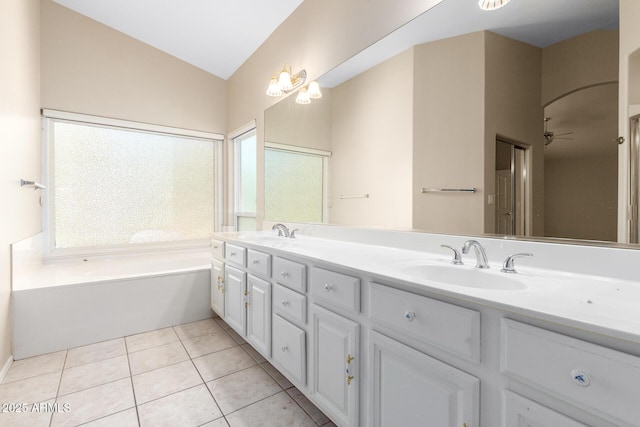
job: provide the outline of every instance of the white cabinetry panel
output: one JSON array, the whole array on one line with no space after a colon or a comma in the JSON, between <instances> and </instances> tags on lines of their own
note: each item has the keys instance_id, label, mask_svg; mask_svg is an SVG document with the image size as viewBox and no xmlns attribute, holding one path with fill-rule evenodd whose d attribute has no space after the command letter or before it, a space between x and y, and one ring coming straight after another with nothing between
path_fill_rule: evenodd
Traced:
<instances>
[{"instance_id":1,"label":"white cabinetry panel","mask_svg":"<svg viewBox=\"0 0 640 427\"><path fill-rule=\"evenodd\" d=\"M503 391L503 418L502 427L587 427L587 426L539 404L523 397L508 391Z\"/></svg>"},{"instance_id":2,"label":"white cabinetry panel","mask_svg":"<svg viewBox=\"0 0 640 427\"><path fill-rule=\"evenodd\" d=\"M225 282L224 265L222 262L216 260L212 260L211 283L211 296L210 305L213 311L223 318L225 317L224 306L224 280Z\"/></svg>"},{"instance_id":3,"label":"white cabinetry panel","mask_svg":"<svg viewBox=\"0 0 640 427\"><path fill-rule=\"evenodd\" d=\"M273 360L293 378L298 384L302 386L306 384L306 344L305 331L297 327L281 317L277 315L273 315Z\"/></svg>"},{"instance_id":4,"label":"white cabinetry panel","mask_svg":"<svg viewBox=\"0 0 640 427\"><path fill-rule=\"evenodd\" d=\"M246 293L246 273L237 269L227 265L225 269L225 294L225 320L227 324L242 336L246 336L246 310L244 305Z\"/></svg>"},{"instance_id":5,"label":"white cabinetry panel","mask_svg":"<svg viewBox=\"0 0 640 427\"><path fill-rule=\"evenodd\" d=\"M545 390L549 394L603 418L615 421L618 426L638 426L640 418L640 358L570 337L507 319L502 320L502 342L501 371L513 378Z\"/></svg>"},{"instance_id":6,"label":"white cabinetry panel","mask_svg":"<svg viewBox=\"0 0 640 427\"><path fill-rule=\"evenodd\" d=\"M311 308L312 320L311 377L311 393L321 408L342 426L358 426L358 392L360 380L358 367L360 362L358 353L360 325L352 321L314 304Z\"/></svg>"},{"instance_id":7,"label":"white cabinetry panel","mask_svg":"<svg viewBox=\"0 0 640 427\"><path fill-rule=\"evenodd\" d=\"M413 426L424 425L443 427L479 426L479 379L374 331L370 335L370 364L371 398L370 417L375 427Z\"/></svg>"},{"instance_id":8,"label":"white cabinetry panel","mask_svg":"<svg viewBox=\"0 0 640 427\"><path fill-rule=\"evenodd\" d=\"M248 274L247 281L248 294L247 297L247 341L259 350L265 357L270 357L271 353L271 283Z\"/></svg>"}]
</instances>

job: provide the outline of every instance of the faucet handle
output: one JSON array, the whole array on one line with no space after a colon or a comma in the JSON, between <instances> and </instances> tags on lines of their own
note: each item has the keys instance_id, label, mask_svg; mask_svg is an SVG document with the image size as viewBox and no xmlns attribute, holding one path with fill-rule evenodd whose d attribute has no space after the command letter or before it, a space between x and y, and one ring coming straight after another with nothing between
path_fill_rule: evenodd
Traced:
<instances>
[{"instance_id":1,"label":"faucet handle","mask_svg":"<svg viewBox=\"0 0 640 427\"><path fill-rule=\"evenodd\" d=\"M290 231L290 236L288 237L293 238L297 237L296 236L296 232L298 232L299 230L299 229L294 229Z\"/></svg>"},{"instance_id":2,"label":"faucet handle","mask_svg":"<svg viewBox=\"0 0 640 427\"><path fill-rule=\"evenodd\" d=\"M447 248L453 251L454 255L453 259L450 262L455 265L460 265L464 264L462 260L461 253L456 249L451 246L442 244L441 247L446 248Z\"/></svg>"},{"instance_id":3,"label":"faucet handle","mask_svg":"<svg viewBox=\"0 0 640 427\"><path fill-rule=\"evenodd\" d=\"M514 267L514 260L515 258L524 257L533 257L533 254L529 253L518 253L511 255L506 258L503 264L503 267L501 271L505 273L517 273L517 272Z\"/></svg>"}]
</instances>

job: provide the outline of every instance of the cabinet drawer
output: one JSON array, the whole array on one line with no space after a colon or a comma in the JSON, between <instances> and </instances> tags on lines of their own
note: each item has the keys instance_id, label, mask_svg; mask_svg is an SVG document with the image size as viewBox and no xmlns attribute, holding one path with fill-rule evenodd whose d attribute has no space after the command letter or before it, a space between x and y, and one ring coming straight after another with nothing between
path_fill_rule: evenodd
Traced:
<instances>
[{"instance_id":1,"label":"cabinet drawer","mask_svg":"<svg viewBox=\"0 0 640 427\"><path fill-rule=\"evenodd\" d=\"M371 289L371 317L376 322L392 329L408 337L439 348L468 360L478 363L480 359L480 313L476 311L432 299L378 284L372 282Z\"/></svg>"},{"instance_id":2,"label":"cabinet drawer","mask_svg":"<svg viewBox=\"0 0 640 427\"><path fill-rule=\"evenodd\" d=\"M244 267L246 266L246 248L228 243L224 244L225 260Z\"/></svg>"},{"instance_id":3,"label":"cabinet drawer","mask_svg":"<svg viewBox=\"0 0 640 427\"><path fill-rule=\"evenodd\" d=\"M273 263L273 272L274 280L283 285L302 293L306 292L306 282L305 278L306 274L306 266L302 264L287 260L279 257L275 257Z\"/></svg>"},{"instance_id":4,"label":"cabinet drawer","mask_svg":"<svg viewBox=\"0 0 640 427\"><path fill-rule=\"evenodd\" d=\"M640 419L640 408L638 397L638 384L640 384L640 358L604 347L511 320L503 319L501 333L501 371L511 377L542 389L554 397L559 398L604 418L614 420L617 425L636 425Z\"/></svg>"},{"instance_id":5,"label":"cabinet drawer","mask_svg":"<svg viewBox=\"0 0 640 427\"><path fill-rule=\"evenodd\" d=\"M224 248L225 242L220 240L214 239L212 239L211 245L212 251L212 255L217 258L221 259L224 258Z\"/></svg>"},{"instance_id":6,"label":"cabinet drawer","mask_svg":"<svg viewBox=\"0 0 640 427\"><path fill-rule=\"evenodd\" d=\"M306 297L303 295L277 284L274 286L273 297L273 310L284 317L300 324L306 324Z\"/></svg>"},{"instance_id":7,"label":"cabinet drawer","mask_svg":"<svg viewBox=\"0 0 640 427\"><path fill-rule=\"evenodd\" d=\"M350 276L314 267L311 272L311 295L337 306L356 312L360 312L360 279Z\"/></svg>"},{"instance_id":8,"label":"cabinet drawer","mask_svg":"<svg viewBox=\"0 0 640 427\"><path fill-rule=\"evenodd\" d=\"M271 277L271 255L255 250L249 249L247 252L247 267L250 272L267 277Z\"/></svg>"},{"instance_id":9,"label":"cabinet drawer","mask_svg":"<svg viewBox=\"0 0 640 427\"><path fill-rule=\"evenodd\" d=\"M274 314L272 323L273 357L274 361L301 385L306 385L306 345L305 332L281 317Z\"/></svg>"}]
</instances>

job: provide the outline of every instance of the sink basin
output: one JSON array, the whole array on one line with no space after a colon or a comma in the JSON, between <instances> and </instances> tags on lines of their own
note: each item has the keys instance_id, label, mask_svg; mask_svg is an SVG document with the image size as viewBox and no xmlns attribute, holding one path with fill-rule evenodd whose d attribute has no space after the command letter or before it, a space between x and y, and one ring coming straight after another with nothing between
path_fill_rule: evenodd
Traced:
<instances>
[{"instance_id":1,"label":"sink basin","mask_svg":"<svg viewBox=\"0 0 640 427\"><path fill-rule=\"evenodd\" d=\"M414 264L401 267L402 272L417 279L430 281L462 287L492 290L521 290L527 288L527 285L515 275L506 274L496 270L488 269L477 269L472 267L449 265L426 264Z\"/></svg>"}]
</instances>

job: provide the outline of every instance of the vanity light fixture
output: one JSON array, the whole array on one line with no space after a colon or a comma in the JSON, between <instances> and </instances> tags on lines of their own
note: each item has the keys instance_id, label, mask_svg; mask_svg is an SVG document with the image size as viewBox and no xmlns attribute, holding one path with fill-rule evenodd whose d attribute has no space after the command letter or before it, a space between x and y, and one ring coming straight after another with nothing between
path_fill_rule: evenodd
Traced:
<instances>
[{"instance_id":1,"label":"vanity light fixture","mask_svg":"<svg viewBox=\"0 0 640 427\"><path fill-rule=\"evenodd\" d=\"M500 8L504 6L510 2L510 0L479 0L478 3L479 7L483 10L488 11L492 11Z\"/></svg>"},{"instance_id":2,"label":"vanity light fixture","mask_svg":"<svg viewBox=\"0 0 640 427\"><path fill-rule=\"evenodd\" d=\"M290 92L304 84L306 80L307 75L304 69L294 74L290 65L284 65L281 71L272 77L266 92L267 96L278 97L286 93Z\"/></svg>"},{"instance_id":3,"label":"vanity light fixture","mask_svg":"<svg viewBox=\"0 0 640 427\"><path fill-rule=\"evenodd\" d=\"M304 69L294 74L292 72L291 65L284 65L281 71L275 74L270 80L266 93L269 96L278 97L288 93L304 85L307 77L307 73ZM296 102L300 104L309 104L312 99L318 99L322 97L319 85L316 81L312 81L306 86L300 89L296 98Z\"/></svg>"}]
</instances>

